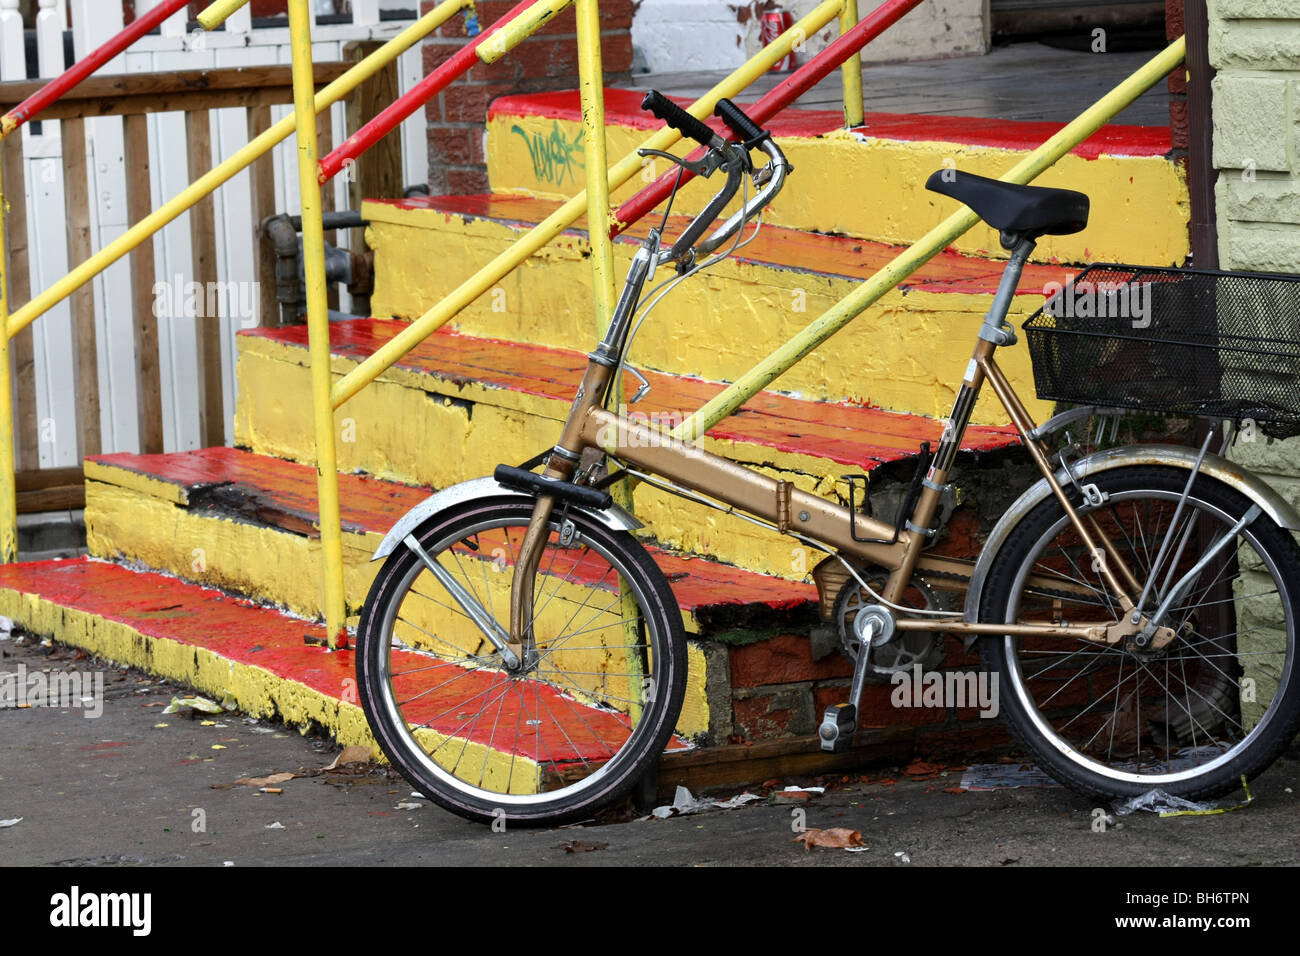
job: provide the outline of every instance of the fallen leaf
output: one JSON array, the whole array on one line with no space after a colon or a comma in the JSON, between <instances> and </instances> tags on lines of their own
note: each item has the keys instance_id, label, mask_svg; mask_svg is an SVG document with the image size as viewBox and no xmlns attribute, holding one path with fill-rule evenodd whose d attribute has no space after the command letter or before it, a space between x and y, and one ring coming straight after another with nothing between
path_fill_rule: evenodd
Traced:
<instances>
[{"instance_id":1,"label":"fallen leaf","mask_svg":"<svg viewBox=\"0 0 1300 956\"><path fill-rule=\"evenodd\" d=\"M567 853L579 853L592 852L606 849L609 845L604 842L578 840L574 839L558 845L555 847L562 849Z\"/></svg>"},{"instance_id":2,"label":"fallen leaf","mask_svg":"<svg viewBox=\"0 0 1300 956\"><path fill-rule=\"evenodd\" d=\"M241 778L235 781L235 785L241 785L257 787L265 787L285 782L295 778L297 774L286 772L281 772L262 777L255 778L251 777Z\"/></svg>"},{"instance_id":3,"label":"fallen leaf","mask_svg":"<svg viewBox=\"0 0 1300 956\"><path fill-rule=\"evenodd\" d=\"M944 765L936 763L931 763L919 760L915 760L903 770L905 776L913 778L922 778L934 776L945 769Z\"/></svg>"},{"instance_id":4,"label":"fallen leaf","mask_svg":"<svg viewBox=\"0 0 1300 956\"><path fill-rule=\"evenodd\" d=\"M948 787L943 789L944 793L961 794L967 792L965 788L958 786L956 787Z\"/></svg>"},{"instance_id":5,"label":"fallen leaf","mask_svg":"<svg viewBox=\"0 0 1300 956\"><path fill-rule=\"evenodd\" d=\"M846 828L835 828L823 829L811 828L793 838L793 842L802 842L807 850L811 850L814 846L843 849L866 846L859 831Z\"/></svg>"},{"instance_id":6,"label":"fallen leaf","mask_svg":"<svg viewBox=\"0 0 1300 956\"><path fill-rule=\"evenodd\" d=\"M333 771L351 764L367 764L373 760L373 751L369 746L361 745L349 745L336 757L334 761L324 768L325 771Z\"/></svg>"}]
</instances>

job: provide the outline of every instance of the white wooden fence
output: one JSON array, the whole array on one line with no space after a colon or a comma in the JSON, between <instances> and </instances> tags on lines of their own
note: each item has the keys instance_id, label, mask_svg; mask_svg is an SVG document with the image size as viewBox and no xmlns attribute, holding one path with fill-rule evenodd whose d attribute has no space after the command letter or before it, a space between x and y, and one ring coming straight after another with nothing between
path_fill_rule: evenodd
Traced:
<instances>
[{"instance_id":1,"label":"white wooden fence","mask_svg":"<svg viewBox=\"0 0 1300 956\"><path fill-rule=\"evenodd\" d=\"M159 35L148 35L98 73L105 74L289 64L288 27L254 27L246 6L219 31L187 33L184 13L170 18ZM130 268L124 259L93 280L103 452L139 450ZM40 427L39 461L19 460L19 470L80 465L70 303L64 302L34 323L37 416ZM47 121L23 130L32 292L47 288L69 271L60 122ZM162 314L158 321L164 447L168 452L200 447L200 377L196 373L196 322L216 320ZM97 250L127 229L123 118L105 117L86 120L92 247ZM64 70L64 25L70 21L76 59L80 59L123 27L121 4L104 0L41 0L37 21L38 76L51 78ZM216 193L217 280L248 290L258 277L256 230L251 210L249 174L245 171ZM189 185L184 114L161 113L148 116L152 204L154 209ZM356 41L388 39L410 24L411 19L381 21L378 0L352 0L352 24L318 24L312 34L317 62L342 60L344 45ZM226 441L231 442L235 383L235 331L261 322L259 295L244 293L239 298L249 309L234 308L222 320L223 399ZM191 234L187 214L154 237L157 282L171 286L191 282ZM18 0L0 0L0 80L27 79L28 71ZM210 113L212 157L199 158L203 170L248 143L245 111L221 108ZM427 148L423 111L419 111L402 127L403 184L427 182ZM297 166L292 137L275 150L275 211L298 213ZM404 93L423 76L419 46L399 59L399 88ZM345 106L333 107L332 134L336 144L346 136ZM341 177L335 183L335 208L348 209L347 185ZM160 0L135 0L138 15L157 5ZM291 112L289 106L274 107L274 121ZM346 312L351 304L344 289L339 306Z\"/></svg>"}]
</instances>

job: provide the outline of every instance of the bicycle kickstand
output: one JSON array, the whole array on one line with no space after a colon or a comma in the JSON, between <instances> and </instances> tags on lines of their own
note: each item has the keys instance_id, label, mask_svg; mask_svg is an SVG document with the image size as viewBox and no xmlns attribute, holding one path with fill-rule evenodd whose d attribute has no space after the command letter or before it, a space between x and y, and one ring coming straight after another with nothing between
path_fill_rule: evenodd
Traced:
<instances>
[{"instance_id":1,"label":"bicycle kickstand","mask_svg":"<svg viewBox=\"0 0 1300 956\"><path fill-rule=\"evenodd\" d=\"M821 749L827 752L841 752L847 750L851 744L858 725L858 710L868 668L876 626L875 622L868 622L861 634L848 703L830 705L826 708L819 730Z\"/></svg>"}]
</instances>

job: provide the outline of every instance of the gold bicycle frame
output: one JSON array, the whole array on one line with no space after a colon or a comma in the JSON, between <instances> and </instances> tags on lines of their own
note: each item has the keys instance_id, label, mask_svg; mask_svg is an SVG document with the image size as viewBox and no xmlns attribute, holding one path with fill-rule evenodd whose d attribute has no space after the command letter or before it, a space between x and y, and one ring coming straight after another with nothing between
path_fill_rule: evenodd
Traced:
<instances>
[{"instance_id":1,"label":"gold bicycle frame","mask_svg":"<svg viewBox=\"0 0 1300 956\"><path fill-rule=\"evenodd\" d=\"M584 452L591 449L770 524L780 533L789 533L890 573L881 595L887 602L898 603L914 575L939 590L965 590L974 564L968 560L923 554L931 523L981 389L987 381L1006 410L1035 463L1065 511L1106 584L1113 590L1124 613L1120 622L1108 624L980 623L930 617L896 619L897 629L939 631L967 635L1032 635L1115 643L1143 628L1147 618L1131 616L1140 584L1091 516L1080 516L1059 481L1041 442L1030 435L1037 426L995 360L996 343L981 335L907 527L895 537L895 527L737 463L602 407L614 369L591 358L560 438L544 472L547 478L571 481ZM511 614L511 646L523 643L531 613L532 580L556 501L552 496L541 496L516 563ZM1069 592L1092 593L1082 586L1030 575L1029 583ZM1174 636L1168 628L1157 629L1158 645Z\"/></svg>"}]
</instances>

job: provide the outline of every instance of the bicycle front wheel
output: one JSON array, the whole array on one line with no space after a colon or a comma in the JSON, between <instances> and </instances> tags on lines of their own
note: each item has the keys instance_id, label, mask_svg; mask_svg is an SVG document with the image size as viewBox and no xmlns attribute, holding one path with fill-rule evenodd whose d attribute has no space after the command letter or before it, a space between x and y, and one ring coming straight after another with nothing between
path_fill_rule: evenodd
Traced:
<instances>
[{"instance_id":1,"label":"bicycle front wheel","mask_svg":"<svg viewBox=\"0 0 1300 956\"><path fill-rule=\"evenodd\" d=\"M1001 710L1015 736L1055 778L1085 795L1107 799L1141 794L1155 787L1189 799L1222 795L1263 770L1290 744L1300 726L1300 689L1297 685L1296 630L1300 552L1290 534L1263 513L1237 532L1233 529L1252 505L1243 495L1209 476L1197 477L1181 515L1177 506L1189 474L1172 468L1129 466L1090 477L1105 499L1098 506L1072 502L1113 545L1140 585L1153 581L1145 609L1148 614L1173 594L1167 623L1177 635L1163 648L1040 637L997 637L981 642L985 666L998 677ZM1116 596L1103 579L1099 558L1086 552L1065 511L1053 496L1032 510L1012 533L992 564L981 603L981 621L1012 623L1115 623L1122 613Z\"/></svg>"},{"instance_id":2,"label":"bicycle front wheel","mask_svg":"<svg viewBox=\"0 0 1300 956\"><path fill-rule=\"evenodd\" d=\"M476 821L548 826L586 816L625 793L668 746L686 746L673 732L684 693L687 663L681 615L664 575L632 535L611 530L581 513L553 519L534 583L533 635L521 667L506 668L499 652L465 608L466 598L508 632L513 568L533 510L533 500L521 497L469 502L433 516L413 534L424 555L404 543L390 556L374 582L358 624L357 667L363 706L373 732L388 758L416 788L444 807ZM436 576L425 561L425 555L442 570Z\"/></svg>"}]
</instances>

